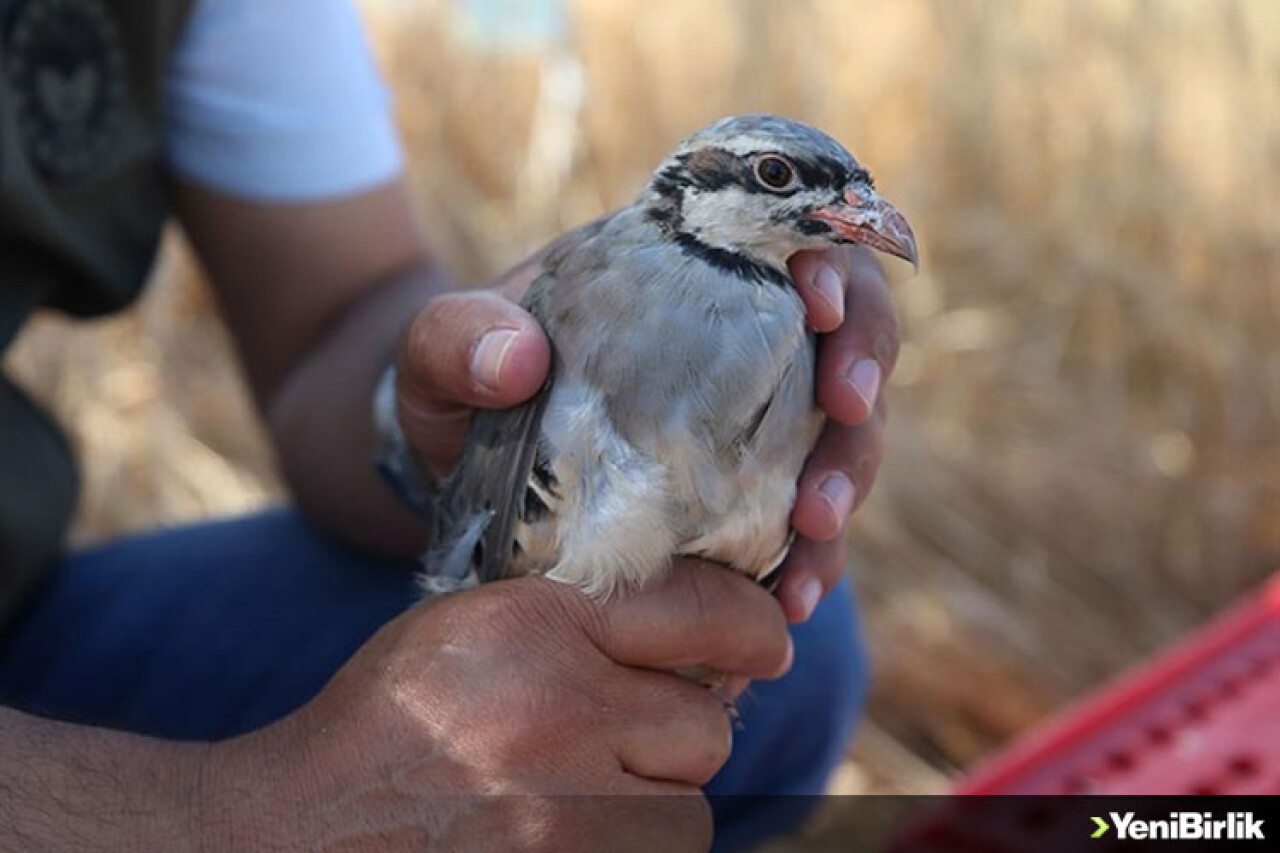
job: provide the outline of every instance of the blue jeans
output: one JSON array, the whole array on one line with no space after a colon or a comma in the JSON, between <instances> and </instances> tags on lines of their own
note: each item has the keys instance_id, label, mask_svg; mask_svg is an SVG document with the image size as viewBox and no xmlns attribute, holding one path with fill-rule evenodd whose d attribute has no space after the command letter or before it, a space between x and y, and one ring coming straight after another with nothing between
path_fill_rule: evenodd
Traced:
<instances>
[{"instance_id":1,"label":"blue jeans","mask_svg":"<svg viewBox=\"0 0 1280 853\"><path fill-rule=\"evenodd\" d=\"M46 716L177 739L217 740L262 727L307 702L370 635L416 600L409 565L352 552L319 536L289 509L244 518L170 530L121 541L69 558L56 566L0 647L0 703ZM717 850L738 850L797 825L813 801L797 795L818 794L841 756L863 702L866 669L849 591L844 583L819 607L810 623L795 628L795 668L783 680L756 683L740 703L743 720L731 759L707 788L717 820Z\"/></svg>"}]
</instances>

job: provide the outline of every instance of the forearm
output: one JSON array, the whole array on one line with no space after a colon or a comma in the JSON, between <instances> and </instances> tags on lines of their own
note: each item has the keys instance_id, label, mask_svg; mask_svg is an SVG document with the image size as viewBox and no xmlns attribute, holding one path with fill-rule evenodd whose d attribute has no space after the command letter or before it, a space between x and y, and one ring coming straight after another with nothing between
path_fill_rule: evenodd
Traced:
<instances>
[{"instance_id":1,"label":"forearm","mask_svg":"<svg viewBox=\"0 0 1280 853\"><path fill-rule=\"evenodd\" d=\"M198 811L201 769L207 745L177 744L117 732L53 722L0 707L0 850L154 850L177 851L200 848Z\"/></svg>"},{"instance_id":2,"label":"forearm","mask_svg":"<svg viewBox=\"0 0 1280 853\"><path fill-rule=\"evenodd\" d=\"M426 543L421 522L399 505L372 465L377 446L371 413L373 388L389 363L403 327L428 299L450 288L441 270L423 264L387 278L347 309L291 371L267 407L267 419L286 480L303 511L323 527L355 545L381 553L410 555L420 553Z\"/></svg>"}]
</instances>

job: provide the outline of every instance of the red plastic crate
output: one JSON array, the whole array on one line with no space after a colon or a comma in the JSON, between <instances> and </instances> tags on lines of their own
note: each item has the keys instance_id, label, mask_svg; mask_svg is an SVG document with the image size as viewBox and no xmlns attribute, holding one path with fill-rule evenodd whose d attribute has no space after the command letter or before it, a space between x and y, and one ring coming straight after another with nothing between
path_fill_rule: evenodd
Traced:
<instances>
[{"instance_id":1,"label":"red plastic crate","mask_svg":"<svg viewBox=\"0 0 1280 853\"><path fill-rule=\"evenodd\" d=\"M1222 615L1187 640L1135 670L1015 743L1011 748L982 765L956 786L955 794L1280 794L1280 578L1277 574L1258 595Z\"/></svg>"}]
</instances>

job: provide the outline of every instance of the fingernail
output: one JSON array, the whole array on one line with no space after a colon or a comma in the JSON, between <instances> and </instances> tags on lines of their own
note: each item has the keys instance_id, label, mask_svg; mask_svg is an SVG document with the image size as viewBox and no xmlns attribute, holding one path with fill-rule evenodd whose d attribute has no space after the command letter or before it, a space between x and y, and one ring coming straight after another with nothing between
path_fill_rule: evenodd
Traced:
<instances>
[{"instance_id":1,"label":"fingernail","mask_svg":"<svg viewBox=\"0 0 1280 853\"><path fill-rule=\"evenodd\" d=\"M790 671L794 663L795 653L794 639L788 634L788 644L786 654L780 675L784 675Z\"/></svg>"},{"instance_id":2,"label":"fingernail","mask_svg":"<svg viewBox=\"0 0 1280 853\"><path fill-rule=\"evenodd\" d=\"M797 592L801 607L800 621L805 622L810 619L818 604L822 593L821 581L814 577L810 577L801 584Z\"/></svg>"},{"instance_id":3,"label":"fingernail","mask_svg":"<svg viewBox=\"0 0 1280 853\"><path fill-rule=\"evenodd\" d=\"M474 352L471 368L474 379L482 385L492 390L498 390L501 370L511 346L518 336L518 331L510 329L496 329L484 334Z\"/></svg>"},{"instance_id":4,"label":"fingernail","mask_svg":"<svg viewBox=\"0 0 1280 853\"><path fill-rule=\"evenodd\" d=\"M849 372L848 379L854 390L863 400L869 412L874 408L881 384L881 369L879 364L875 359L865 358L855 362Z\"/></svg>"},{"instance_id":5,"label":"fingernail","mask_svg":"<svg viewBox=\"0 0 1280 853\"><path fill-rule=\"evenodd\" d=\"M844 287L840 276L832 266L824 264L818 267L813 278L813 287L831 307L841 322L844 315Z\"/></svg>"},{"instance_id":6,"label":"fingernail","mask_svg":"<svg viewBox=\"0 0 1280 853\"><path fill-rule=\"evenodd\" d=\"M838 525L842 526L845 519L851 514L857 490L847 476L842 473L833 473L825 478L819 485L818 490L822 497L829 506L836 520Z\"/></svg>"}]
</instances>

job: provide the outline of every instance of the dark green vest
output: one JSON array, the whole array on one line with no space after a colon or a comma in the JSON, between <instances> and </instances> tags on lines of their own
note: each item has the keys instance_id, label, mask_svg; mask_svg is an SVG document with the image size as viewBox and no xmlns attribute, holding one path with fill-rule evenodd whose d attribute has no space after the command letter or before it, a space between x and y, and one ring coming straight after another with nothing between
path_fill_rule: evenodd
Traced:
<instances>
[{"instance_id":1,"label":"dark green vest","mask_svg":"<svg viewBox=\"0 0 1280 853\"><path fill-rule=\"evenodd\" d=\"M0 354L33 310L48 306L83 318L118 310L136 296L153 261L166 208L159 158L164 76L171 49L180 32L192 0L0 0ZM10 616L43 567L57 552L76 503L77 477L74 460L59 429L8 379L0 372L0 625Z\"/></svg>"}]
</instances>

